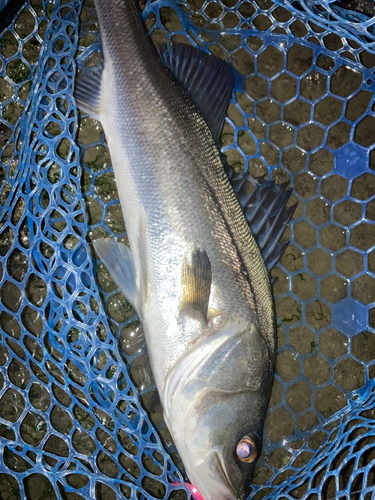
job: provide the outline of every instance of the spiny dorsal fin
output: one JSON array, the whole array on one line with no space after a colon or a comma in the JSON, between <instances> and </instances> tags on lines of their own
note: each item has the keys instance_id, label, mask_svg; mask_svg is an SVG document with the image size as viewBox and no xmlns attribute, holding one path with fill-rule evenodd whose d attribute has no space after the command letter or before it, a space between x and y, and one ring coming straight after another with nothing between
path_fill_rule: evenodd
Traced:
<instances>
[{"instance_id":1,"label":"spiny dorsal fin","mask_svg":"<svg viewBox=\"0 0 375 500\"><path fill-rule=\"evenodd\" d=\"M89 72L83 72L75 78L74 97L77 103L77 107L91 115L94 118L98 119L100 114L100 105L101 83L104 64L101 59L94 68Z\"/></svg>"},{"instance_id":2,"label":"spiny dorsal fin","mask_svg":"<svg viewBox=\"0 0 375 500\"><path fill-rule=\"evenodd\" d=\"M184 87L191 99L201 111L210 129L216 144L219 144L221 132L225 118L228 105L232 94L234 83L234 75L229 65L224 61L195 47L184 44L171 44L159 46L159 54L164 64L170 71L179 83Z\"/></svg>"},{"instance_id":3,"label":"spiny dorsal fin","mask_svg":"<svg viewBox=\"0 0 375 500\"><path fill-rule=\"evenodd\" d=\"M191 256L191 265L186 257L182 267L181 278L182 292L180 302L180 314L191 314L198 313L206 322L207 318L208 306L210 294L212 278L210 262L206 252L196 249Z\"/></svg>"},{"instance_id":4,"label":"spiny dorsal fin","mask_svg":"<svg viewBox=\"0 0 375 500\"><path fill-rule=\"evenodd\" d=\"M247 174L234 175L229 170L228 176L254 236L264 259L266 266L269 272L274 267L290 242L286 242L280 243L279 240L284 231L296 208L297 204L286 208L286 205L292 191L286 189L287 183L278 185L273 181L267 181L263 178L258 179L258 182L254 180Z\"/></svg>"}]
</instances>

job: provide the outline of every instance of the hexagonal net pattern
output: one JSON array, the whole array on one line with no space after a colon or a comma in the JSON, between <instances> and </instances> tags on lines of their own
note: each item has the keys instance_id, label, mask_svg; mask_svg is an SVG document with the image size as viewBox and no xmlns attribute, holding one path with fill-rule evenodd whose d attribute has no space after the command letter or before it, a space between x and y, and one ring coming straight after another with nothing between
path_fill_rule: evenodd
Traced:
<instances>
[{"instance_id":1,"label":"hexagonal net pattern","mask_svg":"<svg viewBox=\"0 0 375 500\"><path fill-rule=\"evenodd\" d=\"M375 31L374 27L375 11L374 7L368 3L368 8L360 6L358 2L351 2L341 1L337 2L330 0L299 0L297 3L289 0L276 0L276 3L284 7L300 19L307 19L311 22L315 23L329 33L333 31L342 36L357 42L360 47L375 53ZM355 11L350 10L351 7L357 10Z\"/></svg>"},{"instance_id":2,"label":"hexagonal net pattern","mask_svg":"<svg viewBox=\"0 0 375 500\"><path fill-rule=\"evenodd\" d=\"M177 464L181 465L163 419L138 318L92 250L91 241L107 235L128 242L109 156L101 124L81 114L76 138L77 113L71 97L74 53L80 71L88 71L102 55L93 2L86 1L82 10L77 54L76 49L80 2L34 2L30 3L1 37L0 100L0 140L2 173L0 250L2 266L0 327L2 387L0 394L2 489L36 499L41 486L51 498L112 498L123 495L166 497L183 493L172 491L182 477L160 445L159 435ZM375 350L375 219L375 133L374 76L375 56L364 45L343 37L350 24L342 21L328 31L312 17L292 12L268 0L252 2L190 0L181 4L163 0L141 3L145 21L155 45L171 41L195 44L230 62L239 76L222 135L222 150L235 171L246 171L255 178L266 176L293 186L292 204L298 200L298 208L284 237L291 242L277 267L273 270L278 340L275 379L264 432L263 452L254 474L250 498L369 499L375 482L374 413L373 385Z\"/></svg>"}]
</instances>

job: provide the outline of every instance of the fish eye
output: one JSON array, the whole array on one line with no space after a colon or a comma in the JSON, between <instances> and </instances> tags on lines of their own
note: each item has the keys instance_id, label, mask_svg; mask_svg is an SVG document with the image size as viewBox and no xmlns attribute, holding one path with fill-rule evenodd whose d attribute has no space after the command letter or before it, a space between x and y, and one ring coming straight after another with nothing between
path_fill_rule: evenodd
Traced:
<instances>
[{"instance_id":1,"label":"fish eye","mask_svg":"<svg viewBox=\"0 0 375 500\"><path fill-rule=\"evenodd\" d=\"M242 462L246 463L250 463L254 462L257 456L257 448L256 444L254 440L250 435L246 435L239 441L236 447L236 455L238 459Z\"/></svg>"}]
</instances>

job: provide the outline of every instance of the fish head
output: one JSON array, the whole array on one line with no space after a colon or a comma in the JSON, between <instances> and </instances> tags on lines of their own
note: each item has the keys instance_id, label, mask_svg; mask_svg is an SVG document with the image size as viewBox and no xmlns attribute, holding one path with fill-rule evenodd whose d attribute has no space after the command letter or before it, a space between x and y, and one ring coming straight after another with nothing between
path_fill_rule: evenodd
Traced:
<instances>
[{"instance_id":1,"label":"fish head","mask_svg":"<svg viewBox=\"0 0 375 500\"><path fill-rule=\"evenodd\" d=\"M189 448L186 468L188 477L205 500L243 500L247 497L249 483L258 457L261 449L261 441L260 437L263 424L255 413L253 420L251 409L245 395L235 395L225 397L216 395L212 395L210 402L212 407L206 414L198 426L195 435L186 436Z\"/></svg>"},{"instance_id":2,"label":"fish head","mask_svg":"<svg viewBox=\"0 0 375 500\"><path fill-rule=\"evenodd\" d=\"M186 470L189 479L204 500L236 500L245 498L255 463L260 453L262 432L273 376L273 358L265 341L258 328L253 325L246 324L225 328L197 345L186 354L175 369L172 377L167 385L165 395L169 395L169 404L165 413L166 420Z\"/></svg>"}]
</instances>

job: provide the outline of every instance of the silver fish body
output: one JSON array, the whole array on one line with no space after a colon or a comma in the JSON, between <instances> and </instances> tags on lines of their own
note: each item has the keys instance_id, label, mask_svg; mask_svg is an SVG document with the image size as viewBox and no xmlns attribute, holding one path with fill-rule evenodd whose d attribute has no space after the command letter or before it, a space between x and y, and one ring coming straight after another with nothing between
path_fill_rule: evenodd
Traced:
<instances>
[{"instance_id":1,"label":"silver fish body","mask_svg":"<svg viewBox=\"0 0 375 500\"><path fill-rule=\"evenodd\" d=\"M254 464L241 463L235 456L236 445L243 436L251 434L259 445L272 379L275 344L275 324L269 276L262 257L225 172L213 137L202 115L183 89L166 70L146 33L134 0L95 0L103 45L104 65L96 116L101 121L107 138L129 241L137 292L134 300L144 328L151 365L164 410L165 418L191 481L206 500L214 500L243 498ZM212 275L208 307L208 319L181 314L183 267L198 248L208 256Z\"/></svg>"}]
</instances>

